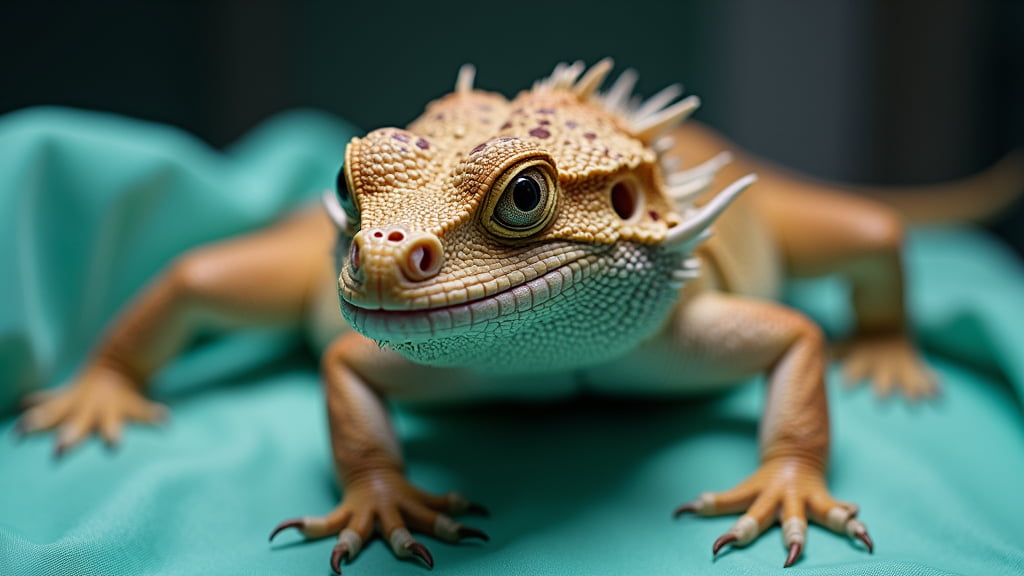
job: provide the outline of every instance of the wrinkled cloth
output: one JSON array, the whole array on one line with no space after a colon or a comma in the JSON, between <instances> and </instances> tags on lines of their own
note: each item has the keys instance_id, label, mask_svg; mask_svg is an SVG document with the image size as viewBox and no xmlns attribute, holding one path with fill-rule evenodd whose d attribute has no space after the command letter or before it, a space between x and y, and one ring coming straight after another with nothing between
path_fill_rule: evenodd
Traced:
<instances>
[{"instance_id":1,"label":"wrinkled cloth","mask_svg":"<svg viewBox=\"0 0 1024 576\"><path fill-rule=\"evenodd\" d=\"M102 114L38 108L0 117L0 507L0 575L327 574L332 538L307 543L291 532L268 544L269 530L286 517L327 514L339 501L315 359L290 333L261 330L201 340L153 381L153 396L171 406L172 420L162 428L128 427L121 447L111 452L95 439L55 461L52 434L13 440L17 399L34 388L56 386L71 376L115 312L174 256L193 246L263 226L332 184L353 126L316 112L291 112L267 121L230 149L220 153L176 129ZM867 388L843 389L835 366L829 373L833 439L828 483L836 498L856 502L876 544L876 551L812 525L804 558L788 570L778 526L745 549L728 549L713 560L710 545L736 518L669 518L672 508L704 491L729 488L757 467L756 431L764 395L763 384L749 383L721 396L688 400L588 400L542 404L507 404L394 413L413 482L433 492L457 490L488 506L493 516L467 521L491 534L491 543L450 546L422 536L445 575L498 574L829 574L1024 574L1024 299L1024 266L1000 245L975 229L915 230L908 239L909 299L920 341L944 385L941 400L912 406L899 399L879 402ZM793 285L789 298L836 335L850 322L843 291L834 279ZM397 560L379 540L344 570L348 574L424 574L422 566Z\"/></svg>"}]
</instances>

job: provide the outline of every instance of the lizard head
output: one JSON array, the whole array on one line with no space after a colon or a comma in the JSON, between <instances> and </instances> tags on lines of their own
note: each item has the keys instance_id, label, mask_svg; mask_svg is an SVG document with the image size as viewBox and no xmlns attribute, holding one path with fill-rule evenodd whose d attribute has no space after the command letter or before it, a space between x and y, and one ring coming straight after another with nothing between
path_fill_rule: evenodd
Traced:
<instances>
[{"instance_id":1,"label":"lizard head","mask_svg":"<svg viewBox=\"0 0 1024 576\"><path fill-rule=\"evenodd\" d=\"M709 224L750 181L738 182L699 209L691 200L708 187L724 156L685 172L668 174L664 156L671 144L663 136L698 106L695 96L674 103L682 89L674 85L640 105L630 100L635 73L625 71L606 93L596 91L612 65L608 59L585 71L582 63L559 65L551 75L510 101L497 94L472 89L473 68L462 68L454 92L432 103L407 129L382 128L349 142L334 196L326 196L328 207L342 231L343 260L338 283L344 316L357 331L417 362L433 365L464 366L508 372L570 368L609 359L630 349L664 325L682 284L698 272L692 249L706 237Z\"/></svg>"}]
</instances>

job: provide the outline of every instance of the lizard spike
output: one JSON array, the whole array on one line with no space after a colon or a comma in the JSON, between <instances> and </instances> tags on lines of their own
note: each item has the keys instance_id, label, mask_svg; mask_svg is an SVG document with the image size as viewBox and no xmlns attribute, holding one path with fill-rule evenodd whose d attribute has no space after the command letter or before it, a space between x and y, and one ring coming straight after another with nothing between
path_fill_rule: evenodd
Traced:
<instances>
[{"instance_id":1,"label":"lizard spike","mask_svg":"<svg viewBox=\"0 0 1024 576\"><path fill-rule=\"evenodd\" d=\"M471 64L466 63L459 68L455 88L456 93L467 93L473 91L476 71L475 67Z\"/></svg>"},{"instance_id":2,"label":"lizard spike","mask_svg":"<svg viewBox=\"0 0 1024 576\"><path fill-rule=\"evenodd\" d=\"M564 62L558 62L555 66L552 72L548 77L541 80L541 85L549 89L554 88L558 81L564 74L565 70L568 66L568 64Z\"/></svg>"},{"instance_id":3,"label":"lizard spike","mask_svg":"<svg viewBox=\"0 0 1024 576\"><path fill-rule=\"evenodd\" d=\"M663 243L664 246L678 250L689 251L707 237L711 225L741 192L751 185L758 178L753 174L748 174L734 182L697 210L695 215L677 226L670 229Z\"/></svg>"},{"instance_id":4,"label":"lizard spike","mask_svg":"<svg viewBox=\"0 0 1024 576\"><path fill-rule=\"evenodd\" d=\"M683 100L648 117L635 122L633 129L637 137L644 142L649 142L660 136L663 132L685 120L700 104L699 98L695 96L689 96Z\"/></svg>"},{"instance_id":5,"label":"lizard spike","mask_svg":"<svg viewBox=\"0 0 1024 576\"><path fill-rule=\"evenodd\" d=\"M550 91L556 89L562 81L561 79L564 77L569 66L566 62L558 62L549 76L539 79L534 83L533 88L536 91Z\"/></svg>"},{"instance_id":6,"label":"lizard spike","mask_svg":"<svg viewBox=\"0 0 1024 576\"><path fill-rule=\"evenodd\" d=\"M668 191L668 195L675 202L678 207L683 208L692 205L693 201L707 190L713 182L713 176L708 177L692 179L686 182L678 184L670 184Z\"/></svg>"},{"instance_id":7,"label":"lizard spike","mask_svg":"<svg viewBox=\"0 0 1024 576\"><path fill-rule=\"evenodd\" d=\"M635 122L642 121L662 111L671 102L675 100L684 93L683 87L679 84L673 84L664 88L649 98L633 111L632 115Z\"/></svg>"},{"instance_id":8,"label":"lizard spike","mask_svg":"<svg viewBox=\"0 0 1024 576\"><path fill-rule=\"evenodd\" d=\"M586 68L585 64L582 60L578 60L569 65L562 63L560 69L556 68L556 72L552 76L553 83L552 88L562 90L571 90L579 77Z\"/></svg>"},{"instance_id":9,"label":"lizard spike","mask_svg":"<svg viewBox=\"0 0 1024 576\"><path fill-rule=\"evenodd\" d=\"M664 136L659 138L652 143L651 148L660 156L670 151L675 146L676 142L674 138L670 136Z\"/></svg>"},{"instance_id":10,"label":"lizard spike","mask_svg":"<svg viewBox=\"0 0 1024 576\"><path fill-rule=\"evenodd\" d=\"M627 69L620 74L604 96L604 106L610 111L621 113L627 109L628 102L638 78L638 73L633 69Z\"/></svg>"},{"instance_id":11,"label":"lizard spike","mask_svg":"<svg viewBox=\"0 0 1024 576\"><path fill-rule=\"evenodd\" d=\"M595 64L591 67L586 72L576 83L573 90L581 100L589 99L603 82L614 65L614 61L610 58L606 57Z\"/></svg>"},{"instance_id":12,"label":"lizard spike","mask_svg":"<svg viewBox=\"0 0 1024 576\"><path fill-rule=\"evenodd\" d=\"M670 186L674 186L686 183L697 179L715 175L720 169L731 162L733 158L732 154L727 151L723 151L710 159L696 166L686 170L669 174L666 178Z\"/></svg>"},{"instance_id":13,"label":"lizard spike","mask_svg":"<svg viewBox=\"0 0 1024 576\"><path fill-rule=\"evenodd\" d=\"M659 164L663 172L670 173L676 170L680 167L681 162L679 158L675 156L670 156L663 154L659 154Z\"/></svg>"}]
</instances>

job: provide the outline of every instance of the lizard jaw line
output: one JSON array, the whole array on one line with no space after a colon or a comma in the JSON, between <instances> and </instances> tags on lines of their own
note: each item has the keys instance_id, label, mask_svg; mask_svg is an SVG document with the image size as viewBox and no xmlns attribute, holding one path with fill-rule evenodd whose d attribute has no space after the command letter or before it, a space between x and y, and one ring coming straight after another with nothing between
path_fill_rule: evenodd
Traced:
<instances>
[{"instance_id":1,"label":"lizard jaw line","mask_svg":"<svg viewBox=\"0 0 1024 576\"><path fill-rule=\"evenodd\" d=\"M504 290L475 300L433 308L417 310L373 310L359 307L342 298L341 303L344 314L354 329L365 336L378 341L401 342L418 342L468 332L500 317L523 313L557 296L570 287L586 273L589 267L586 257L566 263L535 278Z\"/></svg>"}]
</instances>

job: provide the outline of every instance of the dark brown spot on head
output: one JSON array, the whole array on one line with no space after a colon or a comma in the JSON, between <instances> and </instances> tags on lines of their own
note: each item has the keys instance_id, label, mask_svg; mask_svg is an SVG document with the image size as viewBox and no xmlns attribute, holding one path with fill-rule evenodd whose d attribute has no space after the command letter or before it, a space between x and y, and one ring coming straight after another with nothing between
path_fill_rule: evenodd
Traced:
<instances>
[{"instance_id":1,"label":"dark brown spot on head","mask_svg":"<svg viewBox=\"0 0 1024 576\"><path fill-rule=\"evenodd\" d=\"M502 130L506 130L511 128L512 126L513 125L509 122L505 122L500 128Z\"/></svg>"},{"instance_id":2,"label":"dark brown spot on head","mask_svg":"<svg viewBox=\"0 0 1024 576\"><path fill-rule=\"evenodd\" d=\"M538 138L546 138L550 137L550 133L547 129L540 127L530 129L529 134L532 136Z\"/></svg>"},{"instance_id":3,"label":"dark brown spot on head","mask_svg":"<svg viewBox=\"0 0 1024 576\"><path fill-rule=\"evenodd\" d=\"M554 113L554 109L550 108L540 108L535 111L539 114L552 114Z\"/></svg>"},{"instance_id":4,"label":"dark brown spot on head","mask_svg":"<svg viewBox=\"0 0 1024 576\"><path fill-rule=\"evenodd\" d=\"M587 132L582 136L588 140L593 140L597 137L595 133L591 132Z\"/></svg>"},{"instance_id":5,"label":"dark brown spot on head","mask_svg":"<svg viewBox=\"0 0 1024 576\"><path fill-rule=\"evenodd\" d=\"M483 143L479 144L471 150L470 155L474 155L484 150L484 149L487 145L487 141Z\"/></svg>"},{"instance_id":6,"label":"dark brown spot on head","mask_svg":"<svg viewBox=\"0 0 1024 576\"><path fill-rule=\"evenodd\" d=\"M650 212L649 210L649 215L652 220L656 222L660 219L659 215L656 211L652 210Z\"/></svg>"},{"instance_id":7,"label":"dark brown spot on head","mask_svg":"<svg viewBox=\"0 0 1024 576\"><path fill-rule=\"evenodd\" d=\"M541 119L539 122L540 125L545 126L550 125L551 123L549 120L545 119Z\"/></svg>"},{"instance_id":8,"label":"dark brown spot on head","mask_svg":"<svg viewBox=\"0 0 1024 576\"><path fill-rule=\"evenodd\" d=\"M407 133L398 132L393 134L394 139L404 143L408 143L410 141L410 137Z\"/></svg>"},{"instance_id":9,"label":"dark brown spot on head","mask_svg":"<svg viewBox=\"0 0 1024 576\"><path fill-rule=\"evenodd\" d=\"M579 124L575 121L570 120L565 123L565 124L568 128L573 129L577 128Z\"/></svg>"},{"instance_id":10,"label":"dark brown spot on head","mask_svg":"<svg viewBox=\"0 0 1024 576\"><path fill-rule=\"evenodd\" d=\"M428 141L422 138L418 138L416 142L415 143L417 147L423 150L427 150L430 146Z\"/></svg>"}]
</instances>

